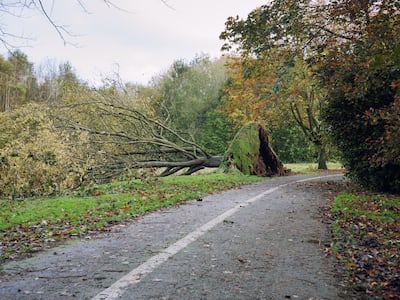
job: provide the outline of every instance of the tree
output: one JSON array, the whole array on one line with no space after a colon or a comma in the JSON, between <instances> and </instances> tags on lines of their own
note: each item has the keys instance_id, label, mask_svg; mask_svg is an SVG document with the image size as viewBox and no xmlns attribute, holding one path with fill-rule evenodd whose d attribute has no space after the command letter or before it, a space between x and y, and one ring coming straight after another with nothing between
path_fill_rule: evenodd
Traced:
<instances>
[{"instance_id":1,"label":"tree","mask_svg":"<svg viewBox=\"0 0 400 300\"><path fill-rule=\"evenodd\" d=\"M12 112L0 112L0 197L19 198L54 194L69 189L73 189L80 185L90 162L90 158L85 150L86 138L84 134L71 134L55 127L50 108L39 104L31 103L10 111Z\"/></svg>"},{"instance_id":2,"label":"tree","mask_svg":"<svg viewBox=\"0 0 400 300\"><path fill-rule=\"evenodd\" d=\"M199 144L203 146L209 152L214 155L222 155L226 151L229 141L231 141L235 132L233 124L229 120L218 108L213 110L208 111L205 115L205 120L203 124L201 134L199 140Z\"/></svg>"},{"instance_id":3,"label":"tree","mask_svg":"<svg viewBox=\"0 0 400 300\"><path fill-rule=\"evenodd\" d=\"M1 112L6 111L10 111L11 109L10 88L10 83L12 76L12 64L10 63L1 56L0 57L0 110Z\"/></svg>"},{"instance_id":4,"label":"tree","mask_svg":"<svg viewBox=\"0 0 400 300\"><path fill-rule=\"evenodd\" d=\"M291 55L304 57L314 75L317 75L322 85L327 91L326 99L328 107L325 113L325 118L336 143L342 152L345 166L352 177L366 186L383 191L398 191L399 183L399 164L398 149L394 145L399 142L391 139L399 137L394 132L398 131L398 106L399 48L398 41L399 35L400 1L371 1L359 0L323 1L295 0L283 1L278 0L254 10L245 21L230 17L226 24L226 30L221 36L226 42L224 49L230 50L237 46L239 51L244 57L261 56L272 49L286 50Z\"/></svg>"},{"instance_id":5,"label":"tree","mask_svg":"<svg viewBox=\"0 0 400 300\"><path fill-rule=\"evenodd\" d=\"M306 139L305 140L304 134L300 128L295 124L289 124L289 125L281 127L271 129L270 136L270 142L271 146L275 151L280 160L285 163L311 162L315 161L315 149L311 143Z\"/></svg>"},{"instance_id":6,"label":"tree","mask_svg":"<svg viewBox=\"0 0 400 300\"><path fill-rule=\"evenodd\" d=\"M398 133L400 129L399 118L399 93L398 84L400 77L400 63L399 59L400 49L398 42L400 35L399 1L387 2L374 1L363 6L353 5L348 13L355 16L352 20L353 26L359 34L351 39L342 42L338 51L330 48L325 61L326 65L320 69L323 80L330 82L328 93L329 100L325 115L327 121L331 128L333 137L343 154L345 164L351 177L356 181L371 189L382 191L400 193L400 154L398 145L400 140ZM341 26L349 26L343 20ZM336 11L341 7L334 7Z\"/></svg>"},{"instance_id":7,"label":"tree","mask_svg":"<svg viewBox=\"0 0 400 300\"><path fill-rule=\"evenodd\" d=\"M303 59L297 56L282 66L278 70L278 79L274 87L279 96L279 106L289 105L292 117L303 132L305 137L314 145L317 150L318 169L327 169L327 142L320 114L322 108L325 95L325 91L313 77L312 73Z\"/></svg>"},{"instance_id":8,"label":"tree","mask_svg":"<svg viewBox=\"0 0 400 300\"><path fill-rule=\"evenodd\" d=\"M35 92L37 85L33 71L33 64L29 62L27 56L19 50L13 52L5 59L1 57L0 67L1 105L0 111L9 111L16 107L28 102Z\"/></svg>"},{"instance_id":9,"label":"tree","mask_svg":"<svg viewBox=\"0 0 400 300\"><path fill-rule=\"evenodd\" d=\"M205 167L218 167L222 157L212 156L196 143L185 138L177 132L158 120L151 117L152 113L145 110L129 98L124 98L123 94L102 91L91 96L91 101L73 103L62 106L62 111L58 114L58 118L64 128L68 128L73 131L86 132L90 135L91 157L95 157L95 162L88 171L88 175L91 179L102 182L110 180L115 177L136 168L166 168L160 175L165 176L170 175L182 170L186 169L185 174L191 174Z\"/></svg>"},{"instance_id":10,"label":"tree","mask_svg":"<svg viewBox=\"0 0 400 300\"><path fill-rule=\"evenodd\" d=\"M226 80L225 69L224 65L225 61L223 58L213 60L205 55L197 57L188 63L182 60L175 61L167 72L154 79L152 86L156 92L152 99L152 105L158 119L165 124L189 139L196 140L200 145L205 146L213 153L221 155L224 149L220 147L214 148L208 148L210 145L217 145L217 143L209 143L212 133L212 138L225 147L227 146L227 132L220 131L220 135L216 135L217 131L210 132L206 127L212 122L216 125L218 121L219 128L226 128L225 119L214 120L218 113L215 111L220 104L221 93L221 89Z\"/></svg>"},{"instance_id":11,"label":"tree","mask_svg":"<svg viewBox=\"0 0 400 300\"><path fill-rule=\"evenodd\" d=\"M276 128L284 127L295 124L300 128L306 138L316 147L318 155L318 169L326 169L327 147L323 129L319 114L325 93L313 76L302 58L296 57L285 57L286 52L270 50L257 59L248 58L244 61L237 59L231 60L229 66L231 77L226 87L223 110L238 124L242 124L252 120L258 120L263 122L271 132Z\"/></svg>"}]
</instances>

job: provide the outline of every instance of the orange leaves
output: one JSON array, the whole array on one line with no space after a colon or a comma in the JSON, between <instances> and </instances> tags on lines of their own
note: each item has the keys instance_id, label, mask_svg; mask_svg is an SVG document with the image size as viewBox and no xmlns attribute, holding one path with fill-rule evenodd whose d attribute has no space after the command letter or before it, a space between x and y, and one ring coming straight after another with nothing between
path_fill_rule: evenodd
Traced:
<instances>
[{"instance_id":1,"label":"orange leaves","mask_svg":"<svg viewBox=\"0 0 400 300\"><path fill-rule=\"evenodd\" d=\"M223 105L221 109L233 122L239 126L256 120L269 125L268 127L282 125L288 118L282 118L282 112L285 107L285 103L281 102L277 94L273 92L273 87L276 83L278 79L276 73L275 74L279 60L272 57L261 59L247 59L245 62L238 58L232 57L228 62L228 73L230 77L230 81L225 90L225 96L223 99Z\"/></svg>"},{"instance_id":2,"label":"orange leaves","mask_svg":"<svg viewBox=\"0 0 400 300\"><path fill-rule=\"evenodd\" d=\"M397 85L398 87L397 82L396 80L392 80L390 84L390 86L393 90L397 89Z\"/></svg>"}]
</instances>

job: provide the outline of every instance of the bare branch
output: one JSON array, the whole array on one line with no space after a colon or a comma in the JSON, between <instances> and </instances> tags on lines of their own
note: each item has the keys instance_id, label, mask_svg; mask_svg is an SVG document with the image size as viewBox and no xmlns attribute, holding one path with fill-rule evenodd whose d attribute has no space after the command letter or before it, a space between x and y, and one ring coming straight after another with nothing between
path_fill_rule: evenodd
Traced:
<instances>
[{"instance_id":1,"label":"bare branch","mask_svg":"<svg viewBox=\"0 0 400 300\"><path fill-rule=\"evenodd\" d=\"M169 1L163 0L161 0L162 3L169 8L173 10L175 10L175 8L171 6L168 2Z\"/></svg>"}]
</instances>

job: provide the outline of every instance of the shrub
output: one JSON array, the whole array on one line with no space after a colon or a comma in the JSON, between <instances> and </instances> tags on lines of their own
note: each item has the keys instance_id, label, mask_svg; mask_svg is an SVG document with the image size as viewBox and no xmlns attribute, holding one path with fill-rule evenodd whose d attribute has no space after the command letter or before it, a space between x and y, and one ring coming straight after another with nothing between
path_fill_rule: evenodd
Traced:
<instances>
[{"instance_id":1,"label":"shrub","mask_svg":"<svg viewBox=\"0 0 400 300\"><path fill-rule=\"evenodd\" d=\"M369 189L386 192L400 193L400 173L399 138L400 129L397 90L393 83L398 81L400 76L399 69L394 66L383 66L377 70L361 69L355 65L349 66L344 66L342 70L335 70L343 74L336 76L335 89L331 90L330 100L325 111L325 118L329 125L335 142L342 153L344 164L351 178Z\"/></svg>"}]
</instances>

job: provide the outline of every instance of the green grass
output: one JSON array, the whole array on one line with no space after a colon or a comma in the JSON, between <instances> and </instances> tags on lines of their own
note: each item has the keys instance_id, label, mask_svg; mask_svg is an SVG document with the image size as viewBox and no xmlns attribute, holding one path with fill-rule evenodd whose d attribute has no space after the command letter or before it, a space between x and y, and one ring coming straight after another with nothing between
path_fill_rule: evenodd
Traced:
<instances>
[{"instance_id":1,"label":"green grass","mask_svg":"<svg viewBox=\"0 0 400 300\"><path fill-rule=\"evenodd\" d=\"M202 197L210 193L265 179L253 176L246 176L239 173L225 174L221 172L215 172L209 174L185 176L173 176L162 178L151 178L147 180L135 180L128 182L115 182L103 185L93 185L77 191L70 195L51 198L28 199L22 200L0 200L0 237L4 242L6 246L0 247L0 258L4 259L14 254L29 252L33 249L32 244L43 243L66 239L72 236L80 235L95 229L100 230L110 224L135 217L149 211L176 204L182 204L188 200Z\"/></svg>"},{"instance_id":2,"label":"green grass","mask_svg":"<svg viewBox=\"0 0 400 300\"><path fill-rule=\"evenodd\" d=\"M175 176L151 180L144 182L137 180L130 182L116 182L112 184L93 186L77 192L74 195L39 199L28 199L21 201L0 200L0 230L5 230L19 225L32 226L36 224L57 223L79 225L83 224L96 227L99 222L114 221L139 215L145 212L170 205L183 202L189 199L194 199L216 191L234 187L241 184L263 180L253 176L231 175L219 173L207 174L209 175Z\"/></svg>"},{"instance_id":3,"label":"green grass","mask_svg":"<svg viewBox=\"0 0 400 300\"><path fill-rule=\"evenodd\" d=\"M400 212L399 214L400 206L399 199L388 195L382 195L378 194L374 195L359 195L347 193L343 193L335 198L332 209L333 214L340 212L344 214L348 214L354 217L362 217L373 220L388 222L400 221Z\"/></svg>"},{"instance_id":4,"label":"green grass","mask_svg":"<svg viewBox=\"0 0 400 300\"><path fill-rule=\"evenodd\" d=\"M283 166L295 173L305 173L303 174L313 173L317 171L317 167L318 167L317 163L288 163ZM328 170L343 170L343 165L339 162L327 162Z\"/></svg>"}]
</instances>

